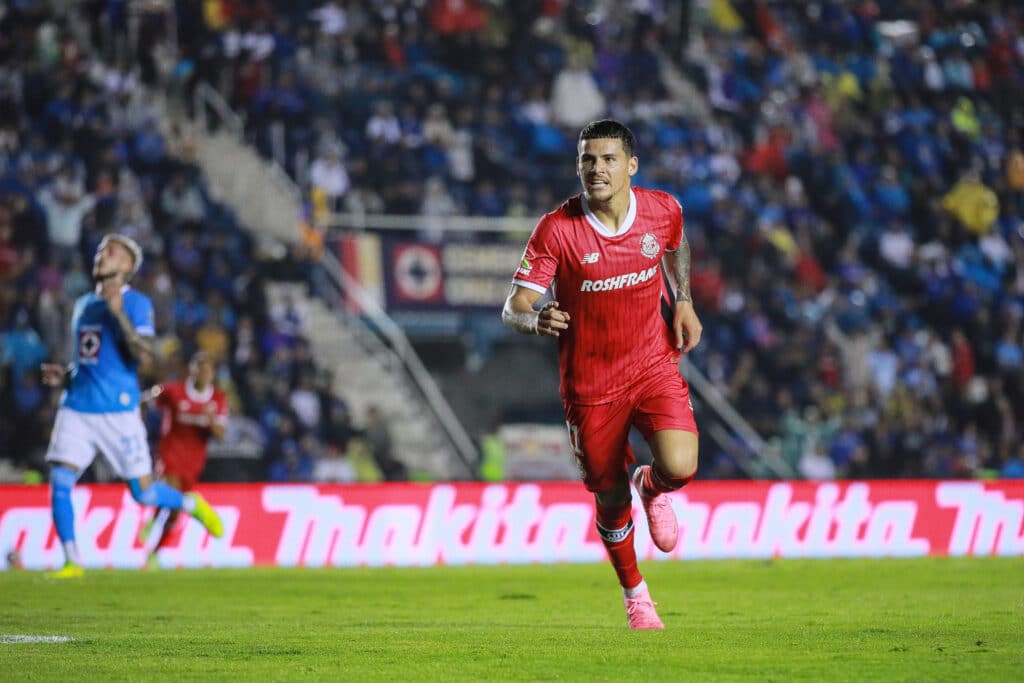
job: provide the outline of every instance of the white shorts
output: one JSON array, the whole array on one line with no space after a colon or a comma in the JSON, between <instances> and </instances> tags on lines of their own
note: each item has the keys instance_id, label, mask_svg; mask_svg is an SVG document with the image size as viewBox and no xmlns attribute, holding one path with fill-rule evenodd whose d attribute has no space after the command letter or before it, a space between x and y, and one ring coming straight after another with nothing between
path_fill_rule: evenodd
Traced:
<instances>
[{"instance_id":1,"label":"white shorts","mask_svg":"<svg viewBox=\"0 0 1024 683\"><path fill-rule=\"evenodd\" d=\"M121 479L128 480L152 474L152 461L145 427L138 410L112 413L86 413L62 407L57 413L46 457L47 462L60 462L74 467L81 473L92 463L97 451L101 452Z\"/></svg>"}]
</instances>

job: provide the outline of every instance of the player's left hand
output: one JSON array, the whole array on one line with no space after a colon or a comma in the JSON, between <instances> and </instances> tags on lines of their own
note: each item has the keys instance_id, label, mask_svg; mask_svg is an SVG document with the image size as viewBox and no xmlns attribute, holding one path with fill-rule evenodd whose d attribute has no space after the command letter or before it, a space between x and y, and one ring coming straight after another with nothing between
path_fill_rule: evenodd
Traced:
<instances>
[{"instance_id":1,"label":"player's left hand","mask_svg":"<svg viewBox=\"0 0 1024 683\"><path fill-rule=\"evenodd\" d=\"M116 312L122 310L123 306L123 296L122 287L124 283L123 276L118 273L102 281L100 287L100 296L106 301L108 306L111 311Z\"/></svg>"},{"instance_id":2,"label":"player's left hand","mask_svg":"<svg viewBox=\"0 0 1024 683\"><path fill-rule=\"evenodd\" d=\"M701 338L703 326L696 313L691 301L680 301L676 303L673 323L676 345L685 354L697 346Z\"/></svg>"},{"instance_id":3,"label":"player's left hand","mask_svg":"<svg viewBox=\"0 0 1024 683\"><path fill-rule=\"evenodd\" d=\"M60 364L48 363L41 364L41 379L44 385L51 387L59 387L63 386L68 371L66 366Z\"/></svg>"}]
</instances>

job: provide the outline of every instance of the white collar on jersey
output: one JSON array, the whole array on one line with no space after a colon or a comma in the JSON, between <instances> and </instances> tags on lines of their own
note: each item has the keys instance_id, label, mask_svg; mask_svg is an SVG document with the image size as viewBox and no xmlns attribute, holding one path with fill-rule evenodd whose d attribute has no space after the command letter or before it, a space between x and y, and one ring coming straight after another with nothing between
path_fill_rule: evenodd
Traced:
<instances>
[{"instance_id":1,"label":"white collar on jersey","mask_svg":"<svg viewBox=\"0 0 1024 683\"><path fill-rule=\"evenodd\" d=\"M629 194L630 204L624 221L619 231L613 233L601 222L591 210L587 202L585 194L581 196L582 204L586 218L593 228L601 235L607 237L617 237L622 235L629 231L635 221L637 208L637 201L634 192L630 189Z\"/></svg>"},{"instance_id":2,"label":"white collar on jersey","mask_svg":"<svg viewBox=\"0 0 1024 683\"><path fill-rule=\"evenodd\" d=\"M132 288L126 283L122 285L120 290L122 295ZM95 288L95 293L99 295L99 291L101 284L97 281Z\"/></svg>"},{"instance_id":3,"label":"white collar on jersey","mask_svg":"<svg viewBox=\"0 0 1024 683\"><path fill-rule=\"evenodd\" d=\"M209 401L212 397L214 392L214 388L212 384L207 386L204 391L200 393L195 387L193 381L190 379L185 382L185 389L187 397L193 402L202 403Z\"/></svg>"}]
</instances>

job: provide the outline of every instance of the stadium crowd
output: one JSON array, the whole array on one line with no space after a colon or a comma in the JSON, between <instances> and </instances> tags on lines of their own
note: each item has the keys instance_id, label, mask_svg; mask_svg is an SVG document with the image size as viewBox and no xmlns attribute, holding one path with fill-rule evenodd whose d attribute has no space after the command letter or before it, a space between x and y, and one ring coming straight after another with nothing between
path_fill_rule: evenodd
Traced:
<instances>
[{"instance_id":1,"label":"stadium crowd","mask_svg":"<svg viewBox=\"0 0 1024 683\"><path fill-rule=\"evenodd\" d=\"M537 216L577 189L570 167L575 133L587 120L609 115L627 122L638 135L641 162L636 184L674 192L684 207L695 263L693 285L707 333L694 359L801 477L1022 475L1024 400L1024 229L1021 220L1024 174L1020 93L1024 84L1024 11L1012 3L939 0L776 2L764 0L712 0L706 3L535 1L362 0L288 3L215 1L180 4L181 79L208 80L246 113L250 139L306 186L316 216L329 209L430 215ZM703 454L703 477L738 473L727 447Z\"/></svg>"},{"instance_id":2,"label":"stadium crowd","mask_svg":"<svg viewBox=\"0 0 1024 683\"><path fill-rule=\"evenodd\" d=\"M146 259L134 284L150 296L155 307L160 362L143 379L149 384L184 375L184 364L196 349L210 354L219 364L218 384L229 393L234 415L226 442L261 457L258 477L277 481L377 479L381 476L371 456L349 462L346 456L353 437L364 432L351 424L346 403L329 393L330 373L317 372L302 332L302 315L293 301L271 307L265 298L264 281L297 268L265 257L226 207L211 199L193 159L194 145L185 132L160 126L160 114L143 88L144 60L118 58L116 34L108 35L113 20L103 2L83 35L72 16L52 12L46 3L17 3L6 7L0 22L0 438L0 462L9 478L40 471L59 395L40 385L39 366L42 361L68 362L72 342L67 338L72 305L77 297L91 288L92 255L102 235L112 231L130 236L143 246ZM386 429L378 419L366 425L370 445L388 447ZM151 436L159 434L159 415L150 411ZM93 50L90 36L106 36Z\"/></svg>"},{"instance_id":3,"label":"stadium crowd","mask_svg":"<svg viewBox=\"0 0 1024 683\"><path fill-rule=\"evenodd\" d=\"M623 6L567 0L366 0L272 3L262 0L182 0L175 3L176 55L168 77L180 87L208 80L246 115L248 136L265 154L278 160L305 187L314 217L331 209L428 215L537 216L577 189L570 165L577 128L590 119L614 115L636 131L641 162L636 184L673 192L682 202L694 255L693 287L707 331L693 359L802 477L1024 475L1024 325L1024 159L1021 96L1024 72L1024 11L1010 3L720 0L700 4L640 1ZM0 20L0 322L3 326L0 436L21 466L39 461L55 402L40 386L35 369L42 358L63 359L69 302L89 287L89 258L102 233L116 229L140 240L148 257L137 284L154 299L164 356L180 359L200 347L222 360L221 380L265 453L266 476L278 480L315 478L318 463L349 478L342 453L356 432L344 403L330 395L301 335L301 313L288 306L272 311L260 295L269 265L226 208L211 200L193 164L187 132L162 129L142 90L160 80L153 50L126 50L115 38L128 29L118 3L86 3L86 34L39 2L10 5ZM706 441L701 476L738 475L731 452ZM166 16L141 22L139 45L166 45Z\"/></svg>"}]
</instances>

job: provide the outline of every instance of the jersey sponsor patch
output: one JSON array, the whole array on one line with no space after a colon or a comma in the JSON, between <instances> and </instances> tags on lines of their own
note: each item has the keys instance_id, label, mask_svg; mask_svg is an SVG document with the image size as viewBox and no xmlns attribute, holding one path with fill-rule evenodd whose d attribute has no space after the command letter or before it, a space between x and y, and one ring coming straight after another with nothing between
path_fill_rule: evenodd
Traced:
<instances>
[{"instance_id":1,"label":"jersey sponsor patch","mask_svg":"<svg viewBox=\"0 0 1024 683\"><path fill-rule=\"evenodd\" d=\"M633 286L645 282L654 277L658 270L658 266L652 266L651 268L604 279L602 280L593 280L587 279L582 281L580 289L581 292L595 292L615 290Z\"/></svg>"},{"instance_id":2,"label":"jersey sponsor patch","mask_svg":"<svg viewBox=\"0 0 1024 683\"><path fill-rule=\"evenodd\" d=\"M600 253L598 252L585 253L581 261L584 264L593 264L598 262L600 257Z\"/></svg>"}]
</instances>

